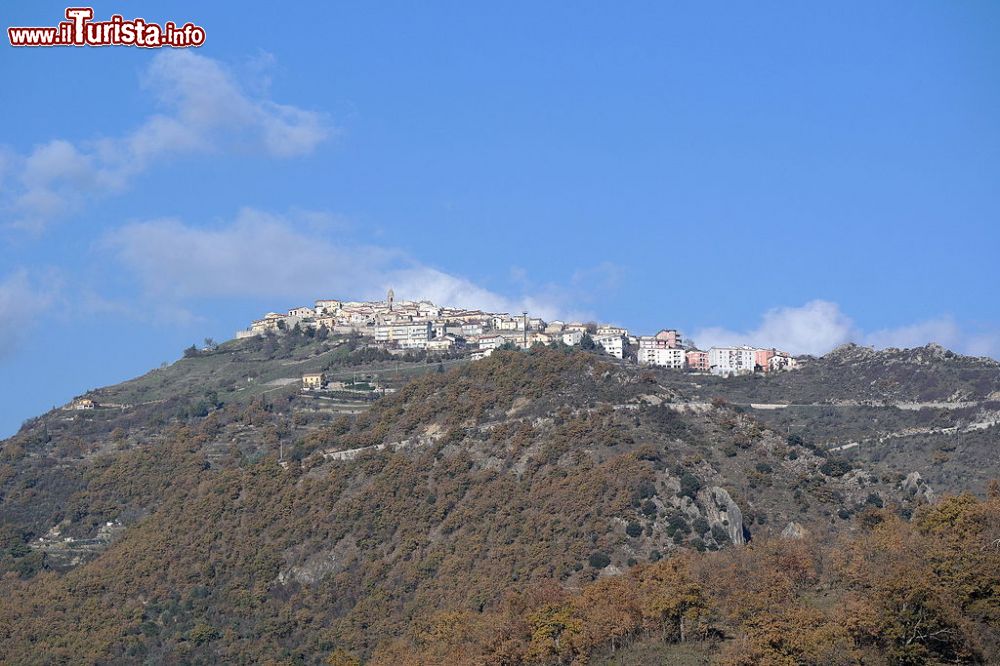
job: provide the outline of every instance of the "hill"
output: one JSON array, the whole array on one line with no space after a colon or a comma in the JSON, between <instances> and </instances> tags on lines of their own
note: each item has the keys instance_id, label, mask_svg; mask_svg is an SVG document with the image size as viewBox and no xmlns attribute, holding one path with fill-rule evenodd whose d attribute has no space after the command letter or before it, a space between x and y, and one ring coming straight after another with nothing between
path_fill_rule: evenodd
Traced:
<instances>
[{"instance_id":1,"label":"hill","mask_svg":"<svg viewBox=\"0 0 1000 666\"><path fill-rule=\"evenodd\" d=\"M803 379L794 373L758 380L723 380L635 368L595 354L548 348L503 352L472 364L460 359L393 358L346 338L315 339L304 336L231 342L121 385L89 393L104 408L43 414L2 445L0 475L4 607L0 619L11 639L0 644L0 660L28 663L64 659L89 661L316 663L349 655L387 661L393 654L455 648L454 640L428 640L426 619L435 611L495 624L498 613L519 613L522 620L550 602L566 603L574 589L587 599L615 581L640 580L683 561L702 571L745 556L744 571L773 568L789 544L866 544L883 523L902 535L935 497L934 489L909 470L827 452L820 439L767 422L773 412L739 404L757 381L768 397L794 390ZM312 394L301 392L292 379L317 369L394 392ZM748 631L736 613L698 634L708 653ZM797 603L835 580L821 573L795 581L786 594ZM559 660L619 647L602 628ZM621 645L641 652L650 637L634 627L621 634ZM821 379L838 360L836 354L804 368ZM484 654L499 646L486 637L467 653ZM961 644L962 654L987 655L989 647ZM992 516L993 503L960 508ZM981 612L962 622L990 623ZM525 596L540 588L553 598ZM814 568L828 558L816 550Z\"/></svg>"}]
</instances>

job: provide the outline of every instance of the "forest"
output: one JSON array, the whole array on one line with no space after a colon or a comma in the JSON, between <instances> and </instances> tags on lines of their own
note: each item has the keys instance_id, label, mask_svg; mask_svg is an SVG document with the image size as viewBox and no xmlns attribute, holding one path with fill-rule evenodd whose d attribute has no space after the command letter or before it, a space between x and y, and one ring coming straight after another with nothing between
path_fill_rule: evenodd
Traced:
<instances>
[{"instance_id":1,"label":"forest","mask_svg":"<svg viewBox=\"0 0 1000 666\"><path fill-rule=\"evenodd\" d=\"M57 411L33 421L0 448L0 631L0 663L540 664L926 664L995 662L999 657L1000 487L994 482L983 494L938 494L897 470L829 453L807 431L781 432L721 396L703 410L674 409L685 394L657 374L625 367L597 354L545 348L506 352L444 372L425 372L355 416L325 417L288 392L230 401L229 394L176 391L175 402L67 418ZM221 367L219 355L184 359L162 378L154 374L141 380L162 393ZM205 410L176 409L184 402L205 401ZM363 450L349 459L333 455L343 450Z\"/></svg>"}]
</instances>

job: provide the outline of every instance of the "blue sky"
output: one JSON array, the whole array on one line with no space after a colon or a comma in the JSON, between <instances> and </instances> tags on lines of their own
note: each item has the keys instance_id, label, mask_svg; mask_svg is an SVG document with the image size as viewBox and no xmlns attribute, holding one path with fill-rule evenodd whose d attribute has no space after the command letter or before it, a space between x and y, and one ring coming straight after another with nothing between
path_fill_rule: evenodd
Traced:
<instances>
[{"instance_id":1,"label":"blue sky","mask_svg":"<svg viewBox=\"0 0 1000 666\"><path fill-rule=\"evenodd\" d=\"M95 15L195 22L208 30L205 46L184 52L124 48L16 49L0 45L0 245L0 436L12 433L23 420L89 389L140 374L207 336L224 340L261 313L326 297L375 297L391 284L400 295L614 321L643 333L676 326L702 344L747 340L819 354L848 339L879 346L912 346L934 340L968 353L1000 355L1000 199L1000 5L994 2L631 3L625 12L602 3L323 3L311 7L243 2L239 12L215 3L95 3ZM2 25L56 25L66 4L5 2Z\"/></svg>"}]
</instances>

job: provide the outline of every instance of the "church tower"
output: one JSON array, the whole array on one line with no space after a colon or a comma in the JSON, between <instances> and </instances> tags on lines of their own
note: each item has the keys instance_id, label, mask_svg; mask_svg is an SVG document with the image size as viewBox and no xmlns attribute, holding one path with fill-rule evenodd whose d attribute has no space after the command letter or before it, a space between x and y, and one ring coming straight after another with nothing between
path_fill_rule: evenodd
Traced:
<instances>
[{"instance_id":1,"label":"church tower","mask_svg":"<svg viewBox=\"0 0 1000 666\"><path fill-rule=\"evenodd\" d=\"M394 297L394 292L392 288L389 288L387 294L387 302L389 311L393 311Z\"/></svg>"}]
</instances>

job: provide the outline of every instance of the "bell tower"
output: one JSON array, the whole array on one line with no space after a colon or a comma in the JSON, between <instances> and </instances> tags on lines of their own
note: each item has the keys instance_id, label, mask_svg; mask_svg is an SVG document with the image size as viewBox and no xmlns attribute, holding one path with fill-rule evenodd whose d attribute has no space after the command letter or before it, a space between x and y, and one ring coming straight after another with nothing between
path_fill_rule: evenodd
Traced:
<instances>
[{"instance_id":1,"label":"bell tower","mask_svg":"<svg viewBox=\"0 0 1000 666\"><path fill-rule=\"evenodd\" d=\"M392 288L389 288L387 294L387 302L389 311L393 311L394 299L394 292Z\"/></svg>"}]
</instances>

